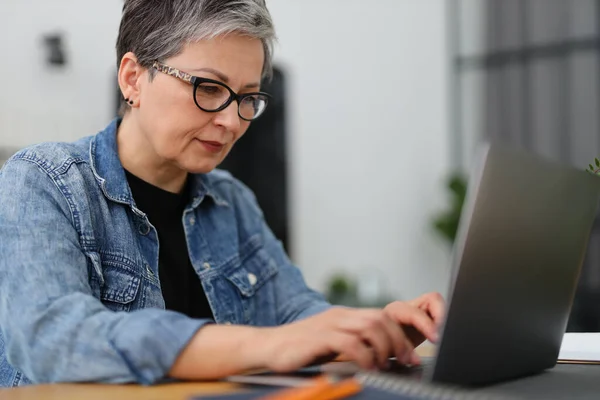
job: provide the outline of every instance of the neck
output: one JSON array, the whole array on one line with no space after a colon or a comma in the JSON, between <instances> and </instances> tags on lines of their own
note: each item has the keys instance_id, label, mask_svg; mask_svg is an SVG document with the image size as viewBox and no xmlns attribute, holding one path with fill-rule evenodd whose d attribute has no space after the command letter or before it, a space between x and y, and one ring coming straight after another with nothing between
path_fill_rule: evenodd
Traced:
<instances>
[{"instance_id":1,"label":"neck","mask_svg":"<svg viewBox=\"0 0 600 400\"><path fill-rule=\"evenodd\" d=\"M179 193L183 190L187 177L187 172L178 168L167 160L161 158L153 149L150 143L139 127L129 113L124 116L118 129L117 138L118 154L123 167L132 174L145 181L164 190L174 193Z\"/></svg>"}]
</instances>

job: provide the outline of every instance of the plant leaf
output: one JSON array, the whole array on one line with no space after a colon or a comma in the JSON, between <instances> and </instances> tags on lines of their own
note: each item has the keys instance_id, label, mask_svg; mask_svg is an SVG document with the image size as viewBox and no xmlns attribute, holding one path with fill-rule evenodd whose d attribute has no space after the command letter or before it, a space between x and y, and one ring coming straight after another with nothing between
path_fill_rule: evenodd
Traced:
<instances>
[{"instance_id":1,"label":"plant leaf","mask_svg":"<svg viewBox=\"0 0 600 400\"><path fill-rule=\"evenodd\" d=\"M595 158L595 165L598 167L600 167L600 160L597 158Z\"/></svg>"}]
</instances>

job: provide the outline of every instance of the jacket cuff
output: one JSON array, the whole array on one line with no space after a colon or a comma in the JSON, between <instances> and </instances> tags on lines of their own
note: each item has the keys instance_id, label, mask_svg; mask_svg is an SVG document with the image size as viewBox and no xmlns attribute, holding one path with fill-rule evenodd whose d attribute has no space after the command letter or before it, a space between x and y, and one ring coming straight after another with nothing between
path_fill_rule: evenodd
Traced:
<instances>
[{"instance_id":1,"label":"jacket cuff","mask_svg":"<svg viewBox=\"0 0 600 400\"><path fill-rule=\"evenodd\" d=\"M143 318L135 318L124 326L120 326L118 330L119 334L110 340L111 346L118 352L140 384L150 385L168 378L168 374L177 358L201 327L215 322L209 319L192 319L182 314L171 311L146 309L141 312L153 312L155 317ZM138 332L146 332L140 336Z\"/></svg>"}]
</instances>

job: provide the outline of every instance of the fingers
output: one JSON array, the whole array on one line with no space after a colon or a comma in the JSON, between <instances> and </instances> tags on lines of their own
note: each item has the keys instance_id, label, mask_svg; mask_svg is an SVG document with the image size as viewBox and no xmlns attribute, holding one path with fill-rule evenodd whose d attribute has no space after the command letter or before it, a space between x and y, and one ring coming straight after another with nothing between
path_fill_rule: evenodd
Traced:
<instances>
[{"instance_id":1,"label":"fingers","mask_svg":"<svg viewBox=\"0 0 600 400\"><path fill-rule=\"evenodd\" d=\"M346 332L358 335L371 346L377 360L378 365L382 368L387 368L389 357L393 355L397 357L399 361L406 363L410 363L413 347L399 325L388 317L386 313L381 310L352 310L343 316L339 327Z\"/></svg>"},{"instance_id":2,"label":"fingers","mask_svg":"<svg viewBox=\"0 0 600 400\"><path fill-rule=\"evenodd\" d=\"M388 334L391 339L393 345L392 352L388 353L388 357L393 353L399 362L406 364L412 364L414 347L405 334L399 324L398 324L388 317L387 314L384 314L384 324Z\"/></svg>"},{"instance_id":3,"label":"fingers","mask_svg":"<svg viewBox=\"0 0 600 400\"><path fill-rule=\"evenodd\" d=\"M412 326L424 335L428 339L435 343L438 339L437 327L432 318L422 310L408 303L400 302L396 302L386 306L386 311L392 320L398 323Z\"/></svg>"},{"instance_id":4,"label":"fingers","mask_svg":"<svg viewBox=\"0 0 600 400\"><path fill-rule=\"evenodd\" d=\"M312 362L320 357L335 354L342 354L344 358L355 362L362 368L371 369L375 367L386 368L390 356L394 355L403 364L419 364L420 360L414 351L414 347L400 324L414 325L419 329L428 330L427 323L433 326L431 319L422 311L405 303L394 304L393 319L386 310L335 309L297 323L288 325L285 329L279 327L282 342L291 344L277 347L281 350L275 360L269 360L269 364L283 370Z\"/></svg>"},{"instance_id":5,"label":"fingers","mask_svg":"<svg viewBox=\"0 0 600 400\"><path fill-rule=\"evenodd\" d=\"M382 368L387 368L388 361L394 347L392 340L388 333L384 323L380 320L374 318L366 320L365 328L360 331L355 333L358 335L369 344L379 367Z\"/></svg>"},{"instance_id":6,"label":"fingers","mask_svg":"<svg viewBox=\"0 0 600 400\"><path fill-rule=\"evenodd\" d=\"M381 367L386 366L390 355L394 347L392 340L389 336L385 323L382 318L383 313L371 310L345 310L338 314L338 319L337 328L345 333L354 335L370 346L377 363Z\"/></svg>"},{"instance_id":7,"label":"fingers","mask_svg":"<svg viewBox=\"0 0 600 400\"><path fill-rule=\"evenodd\" d=\"M372 349L368 347L366 343L356 334L339 331L331 331L329 340L331 344L330 346L333 351L340 353L342 353L361 367L365 369L372 369L376 366L377 358Z\"/></svg>"},{"instance_id":8,"label":"fingers","mask_svg":"<svg viewBox=\"0 0 600 400\"><path fill-rule=\"evenodd\" d=\"M445 316L445 310L446 306L443 297L438 293L428 293L416 299L408 302L412 305L423 310L431 316L434 322L438 326L440 326L442 321Z\"/></svg>"},{"instance_id":9,"label":"fingers","mask_svg":"<svg viewBox=\"0 0 600 400\"><path fill-rule=\"evenodd\" d=\"M440 326L445 316L445 312L446 306L444 301L442 297L439 293L435 293L431 295L431 300L432 301L428 302L429 308L429 312L433 318L434 322L437 326Z\"/></svg>"}]
</instances>

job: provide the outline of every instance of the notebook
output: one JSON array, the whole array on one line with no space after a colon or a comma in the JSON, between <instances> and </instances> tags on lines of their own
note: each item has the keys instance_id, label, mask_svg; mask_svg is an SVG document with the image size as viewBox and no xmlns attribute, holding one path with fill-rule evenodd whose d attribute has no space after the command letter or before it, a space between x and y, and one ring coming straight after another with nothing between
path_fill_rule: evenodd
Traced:
<instances>
[{"instance_id":1,"label":"notebook","mask_svg":"<svg viewBox=\"0 0 600 400\"><path fill-rule=\"evenodd\" d=\"M565 333L562 342L558 358L560 363L600 364L600 333L594 333Z\"/></svg>"}]
</instances>

